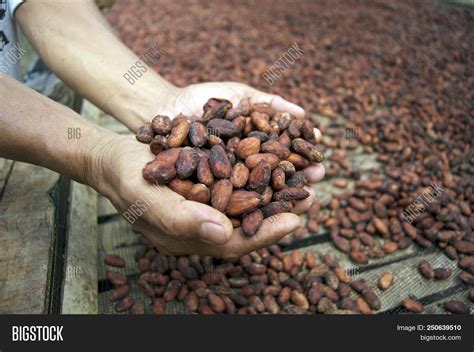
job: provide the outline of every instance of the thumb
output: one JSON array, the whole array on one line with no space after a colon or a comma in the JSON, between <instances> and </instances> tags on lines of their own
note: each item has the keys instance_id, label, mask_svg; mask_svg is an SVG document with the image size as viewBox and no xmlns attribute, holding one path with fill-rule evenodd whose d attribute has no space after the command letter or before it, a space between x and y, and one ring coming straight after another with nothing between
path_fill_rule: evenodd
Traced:
<instances>
[{"instance_id":1,"label":"thumb","mask_svg":"<svg viewBox=\"0 0 474 352\"><path fill-rule=\"evenodd\" d=\"M230 240L233 231L233 227L229 219L221 212L211 207L204 204L188 200L166 187L162 187L163 191L163 200L160 205L161 222L164 224L169 233L173 234L184 240L189 239L199 239L206 243L215 244L224 244Z\"/></svg>"}]
</instances>

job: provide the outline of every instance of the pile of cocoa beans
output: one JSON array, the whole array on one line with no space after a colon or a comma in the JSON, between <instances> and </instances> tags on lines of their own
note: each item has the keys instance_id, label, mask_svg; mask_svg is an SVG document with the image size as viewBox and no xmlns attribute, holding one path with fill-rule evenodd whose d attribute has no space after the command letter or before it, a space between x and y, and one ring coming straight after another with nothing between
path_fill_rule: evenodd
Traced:
<instances>
[{"instance_id":1,"label":"pile of cocoa beans","mask_svg":"<svg viewBox=\"0 0 474 352\"><path fill-rule=\"evenodd\" d=\"M383 272L376 283L351 277L350 270L343 269L330 254L321 254L310 251L303 252L299 249L288 253L283 252L279 246L273 245L235 259L221 260L193 255L176 257L162 255L149 245L137 251L135 258L140 274L130 280L118 271L107 271L107 278L115 287L109 295L109 300L114 303L117 312L129 311L134 314L143 314L151 312L155 314L166 314L168 305L184 304L186 309L180 308L181 313L216 314L305 314L312 313L335 314L371 314L380 310L381 303L377 292L390 290L395 279L393 272ZM420 313L424 311L424 305L415 299L409 298L400 303L403 308L412 313ZM454 313L469 313L469 309L463 302L451 300L444 303L445 310ZM108 267L120 268L125 266L125 260L115 255L105 255L104 261ZM136 285L148 299L136 301L130 294L130 285ZM470 289L469 298L474 302L474 289Z\"/></svg>"},{"instance_id":2,"label":"pile of cocoa beans","mask_svg":"<svg viewBox=\"0 0 474 352\"><path fill-rule=\"evenodd\" d=\"M317 149L313 123L307 120L297 118L286 112L274 112L268 103L251 104L245 99L239 106L233 107L231 102L224 99L210 98L203 107L202 117L188 117L181 114L172 119L167 116L159 115L138 130L136 137L139 142L150 144L150 149L156 156L154 160L147 163L143 169L143 177L150 183L169 186L172 190L189 200L208 204L230 217L234 227L241 227L245 235L252 236L257 232L264 219L283 212L291 212L295 201L306 199L310 194L302 188L307 184L304 169L312 163L319 163L323 161L323 154Z\"/></svg>"},{"instance_id":3,"label":"pile of cocoa beans","mask_svg":"<svg viewBox=\"0 0 474 352\"><path fill-rule=\"evenodd\" d=\"M358 266L415 245L424 248L436 247L442 250L463 270L455 284L473 285L474 267L474 184L472 177L474 170L472 103L474 99L474 76L466 74L474 64L469 45L474 39L474 32L469 30L473 20L473 12L459 7L447 7L435 2L388 1L376 0L368 4L355 0L325 2L303 1L292 7L284 0L260 0L258 10L244 2L219 2L210 7L198 2L186 4L186 12L180 2L165 0L161 3L170 20L160 20L158 30L152 4L118 1L106 16L127 45L139 55L144 54L152 41L169 48L169 38L179 38L179 45L173 45L170 54L162 56L154 67L166 78L179 85L209 81L241 81L259 89L280 95L306 108L309 118L314 112L332 119L328 125L320 124L321 118L313 122L323 133L322 146L328 156L325 179L342 189L355 187L328 200L315 203L309 211L306 227L295 231L295 237L308 237L330 231L329 239ZM401 214L434 181L444 190L411 224L403 220ZM263 77L288 48L288 43L295 43L305 51L272 85ZM363 162L351 160L351 152L361 148L368 158L374 156L384 167L370 169L371 177L362 179ZM406 305L420 312L419 305L411 299ZM284 29L275 36L275 24ZM293 239L288 236L283 241L287 244ZM229 36L230 28L237 34ZM468 294L473 299L473 289Z\"/></svg>"}]
</instances>

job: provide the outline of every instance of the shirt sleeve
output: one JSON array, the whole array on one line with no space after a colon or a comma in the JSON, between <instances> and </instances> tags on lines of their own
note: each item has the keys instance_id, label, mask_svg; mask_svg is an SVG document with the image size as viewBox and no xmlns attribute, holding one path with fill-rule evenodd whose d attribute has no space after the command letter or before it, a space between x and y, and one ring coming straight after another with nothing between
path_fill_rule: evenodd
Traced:
<instances>
[{"instance_id":1,"label":"shirt sleeve","mask_svg":"<svg viewBox=\"0 0 474 352\"><path fill-rule=\"evenodd\" d=\"M24 3L24 0L7 0L8 9L10 13L12 19L14 19L14 14L17 8Z\"/></svg>"}]
</instances>

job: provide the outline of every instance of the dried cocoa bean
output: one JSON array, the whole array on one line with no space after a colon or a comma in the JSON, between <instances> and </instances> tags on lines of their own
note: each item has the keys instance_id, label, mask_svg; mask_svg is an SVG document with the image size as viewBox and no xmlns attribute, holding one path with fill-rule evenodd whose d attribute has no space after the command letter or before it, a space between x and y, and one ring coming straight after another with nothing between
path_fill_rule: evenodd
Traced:
<instances>
[{"instance_id":1,"label":"dried cocoa bean","mask_svg":"<svg viewBox=\"0 0 474 352\"><path fill-rule=\"evenodd\" d=\"M125 260L121 257L117 255L111 254L109 254L104 256L104 263L107 265L115 267L124 267L126 263L125 264Z\"/></svg>"},{"instance_id":2,"label":"dried cocoa bean","mask_svg":"<svg viewBox=\"0 0 474 352\"><path fill-rule=\"evenodd\" d=\"M263 221L263 214L261 210L257 209L242 218L242 227L243 233L247 236L253 236L257 232L261 225Z\"/></svg>"},{"instance_id":3,"label":"dried cocoa bean","mask_svg":"<svg viewBox=\"0 0 474 352\"><path fill-rule=\"evenodd\" d=\"M262 196L256 192L238 190L233 192L230 198L226 211L227 215L234 216L241 215L245 213L249 212L254 209L260 204L262 200Z\"/></svg>"},{"instance_id":4,"label":"dried cocoa bean","mask_svg":"<svg viewBox=\"0 0 474 352\"><path fill-rule=\"evenodd\" d=\"M210 167L214 176L214 177L222 179L230 178L232 174L232 166L225 152L223 147L219 145L214 145L211 149L209 160Z\"/></svg>"},{"instance_id":5,"label":"dried cocoa bean","mask_svg":"<svg viewBox=\"0 0 474 352\"><path fill-rule=\"evenodd\" d=\"M153 118L151 125L153 130L156 134L164 136L170 133L172 127L171 124L171 119L167 116L162 115L158 115Z\"/></svg>"}]
</instances>

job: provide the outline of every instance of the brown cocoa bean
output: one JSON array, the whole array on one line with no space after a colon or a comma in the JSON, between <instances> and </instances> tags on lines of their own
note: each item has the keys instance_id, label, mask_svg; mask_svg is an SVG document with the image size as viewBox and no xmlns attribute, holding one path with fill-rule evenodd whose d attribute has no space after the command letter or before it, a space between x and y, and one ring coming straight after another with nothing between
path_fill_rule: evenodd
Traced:
<instances>
[{"instance_id":1,"label":"brown cocoa bean","mask_svg":"<svg viewBox=\"0 0 474 352\"><path fill-rule=\"evenodd\" d=\"M188 180L183 180L176 178L169 183L170 190L171 189L175 192L186 198L187 195L194 185L192 181Z\"/></svg>"},{"instance_id":2,"label":"brown cocoa bean","mask_svg":"<svg viewBox=\"0 0 474 352\"><path fill-rule=\"evenodd\" d=\"M245 164L249 169L253 169L255 167L262 161L264 161L270 165L272 171L274 169L279 165L279 160L277 156L273 154L267 153L258 153L260 154L255 154L248 156L245 160Z\"/></svg>"},{"instance_id":3,"label":"brown cocoa bean","mask_svg":"<svg viewBox=\"0 0 474 352\"><path fill-rule=\"evenodd\" d=\"M272 173L271 178L271 182L272 188L277 191L278 191L282 190L285 186L285 172L282 167L277 167Z\"/></svg>"},{"instance_id":4,"label":"brown cocoa bean","mask_svg":"<svg viewBox=\"0 0 474 352\"><path fill-rule=\"evenodd\" d=\"M300 155L292 152L286 160L293 164L295 169L298 170L304 169L305 168L309 166L309 161L304 157Z\"/></svg>"},{"instance_id":5,"label":"brown cocoa bean","mask_svg":"<svg viewBox=\"0 0 474 352\"><path fill-rule=\"evenodd\" d=\"M109 296L109 300L112 302L114 302L120 300L124 298L128 295L129 291L129 286L125 284L126 285L119 286L114 290L113 290Z\"/></svg>"},{"instance_id":6,"label":"brown cocoa bean","mask_svg":"<svg viewBox=\"0 0 474 352\"><path fill-rule=\"evenodd\" d=\"M221 119L225 117L227 113L232 107L232 103L229 101L224 99L210 98L203 107L204 112L201 120L205 122L214 119Z\"/></svg>"},{"instance_id":7,"label":"brown cocoa bean","mask_svg":"<svg viewBox=\"0 0 474 352\"><path fill-rule=\"evenodd\" d=\"M150 144L150 149L152 153L156 155L167 149L168 149L168 147L167 138L163 136L159 135L156 135L153 139Z\"/></svg>"},{"instance_id":8,"label":"brown cocoa bean","mask_svg":"<svg viewBox=\"0 0 474 352\"><path fill-rule=\"evenodd\" d=\"M128 296L124 298L115 305L115 311L119 313L124 312L130 310L133 306L135 302L135 301L132 296Z\"/></svg>"},{"instance_id":9,"label":"brown cocoa bean","mask_svg":"<svg viewBox=\"0 0 474 352\"><path fill-rule=\"evenodd\" d=\"M262 196L256 192L238 190L233 192L230 198L226 211L227 215L234 216L241 215L254 209L260 204L262 200Z\"/></svg>"},{"instance_id":10,"label":"brown cocoa bean","mask_svg":"<svg viewBox=\"0 0 474 352\"><path fill-rule=\"evenodd\" d=\"M146 123L145 125L141 126L138 130L136 134L136 138L139 142L147 144L151 143L154 137L154 133L150 123Z\"/></svg>"},{"instance_id":11,"label":"brown cocoa bean","mask_svg":"<svg viewBox=\"0 0 474 352\"><path fill-rule=\"evenodd\" d=\"M219 145L214 145L211 149L209 160L210 167L214 176L214 177L222 179L230 178L232 174L232 166L225 152L223 147Z\"/></svg>"},{"instance_id":12,"label":"brown cocoa bean","mask_svg":"<svg viewBox=\"0 0 474 352\"><path fill-rule=\"evenodd\" d=\"M273 194L273 199L276 201L285 200L283 201L302 200L307 198L311 195L306 190L299 188L289 187L291 188L286 188Z\"/></svg>"},{"instance_id":13,"label":"brown cocoa bean","mask_svg":"<svg viewBox=\"0 0 474 352\"><path fill-rule=\"evenodd\" d=\"M243 188L247 183L250 173L249 169L244 165L246 164L240 162L235 164L233 168L232 173L230 180L232 183L233 187L238 188Z\"/></svg>"},{"instance_id":14,"label":"brown cocoa bean","mask_svg":"<svg viewBox=\"0 0 474 352\"><path fill-rule=\"evenodd\" d=\"M172 127L171 124L171 119L167 116L162 115L158 115L153 118L151 125L153 130L156 134L164 136L170 133Z\"/></svg>"},{"instance_id":15,"label":"brown cocoa bean","mask_svg":"<svg viewBox=\"0 0 474 352\"><path fill-rule=\"evenodd\" d=\"M233 186L231 181L227 179L221 179L212 185L211 190L211 201L212 207L222 212L225 212L229 202L233 190Z\"/></svg>"},{"instance_id":16,"label":"brown cocoa bean","mask_svg":"<svg viewBox=\"0 0 474 352\"><path fill-rule=\"evenodd\" d=\"M307 183L307 180L305 175L303 171L296 171L293 176L286 181L286 185L291 188L300 188L304 187Z\"/></svg>"},{"instance_id":17,"label":"brown cocoa bean","mask_svg":"<svg viewBox=\"0 0 474 352\"><path fill-rule=\"evenodd\" d=\"M293 290L291 293L291 302L295 305L301 308L306 311L309 309L309 303L304 293L300 292L296 290Z\"/></svg>"},{"instance_id":18,"label":"brown cocoa bean","mask_svg":"<svg viewBox=\"0 0 474 352\"><path fill-rule=\"evenodd\" d=\"M250 173L248 181L248 186L250 190L254 190L260 193L264 191L265 187L269 184L272 172L269 164L263 160L255 167L254 167Z\"/></svg>"},{"instance_id":19,"label":"brown cocoa bean","mask_svg":"<svg viewBox=\"0 0 474 352\"><path fill-rule=\"evenodd\" d=\"M176 148L181 146L187 137L190 129L190 124L188 120L184 119L174 127L172 129L170 134L168 138L168 147L171 148Z\"/></svg>"},{"instance_id":20,"label":"brown cocoa bean","mask_svg":"<svg viewBox=\"0 0 474 352\"><path fill-rule=\"evenodd\" d=\"M271 126L269 122L269 118L266 114L258 112L259 111L255 111L251 113L251 120L256 129L263 132L267 133L271 133L273 131Z\"/></svg>"},{"instance_id":21,"label":"brown cocoa bean","mask_svg":"<svg viewBox=\"0 0 474 352\"><path fill-rule=\"evenodd\" d=\"M261 210L257 209L242 218L242 229L244 234L249 237L255 235L256 231L257 232L261 225L263 221L263 214Z\"/></svg>"},{"instance_id":22,"label":"brown cocoa bean","mask_svg":"<svg viewBox=\"0 0 474 352\"><path fill-rule=\"evenodd\" d=\"M424 310L424 306L418 301L414 299L406 299L401 303L402 307L403 307L409 311L415 313L422 313Z\"/></svg>"},{"instance_id":23,"label":"brown cocoa bean","mask_svg":"<svg viewBox=\"0 0 474 352\"><path fill-rule=\"evenodd\" d=\"M419 271L425 278L430 279L434 278L435 274L433 269L431 265L427 261L423 261L419 263L418 268Z\"/></svg>"},{"instance_id":24,"label":"brown cocoa bean","mask_svg":"<svg viewBox=\"0 0 474 352\"><path fill-rule=\"evenodd\" d=\"M153 302L152 310L154 315L162 315L166 313L166 303L164 299L160 298L156 298Z\"/></svg>"},{"instance_id":25,"label":"brown cocoa bean","mask_svg":"<svg viewBox=\"0 0 474 352\"><path fill-rule=\"evenodd\" d=\"M297 138L301 136L301 132L303 121L301 120L300 120L295 119L291 120L287 130L289 136L293 139Z\"/></svg>"},{"instance_id":26,"label":"brown cocoa bean","mask_svg":"<svg viewBox=\"0 0 474 352\"><path fill-rule=\"evenodd\" d=\"M442 267L434 269L434 278L437 280L444 280L450 277L452 273L452 270L448 268L445 268Z\"/></svg>"},{"instance_id":27,"label":"brown cocoa bean","mask_svg":"<svg viewBox=\"0 0 474 352\"><path fill-rule=\"evenodd\" d=\"M171 180L175 178L177 173L174 164L167 163L163 161L159 160L153 160L155 161L148 162L142 170L142 174L145 179L146 180L151 183L164 184L171 182Z\"/></svg>"},{"instance_id":28,"label":"brown cocoa bean","mask_svg":"<svg viewBox=\"0 0 474 352\"><path fill-rule=\"evenodd\" d=\"M119 272L113 271L107 271L106 276L108 281L110 281L113 285L117 286L126 285L127 283L127 279L125 275Z\"/></svg>"},{"instance_id":29,"label":"brown cocoa bean","mask_svg":"<svg viewBox=\"0 0 474 352\"><path fill-rule=\"evenodd\" d=\"M192 188L189 191L186 196L187 199L191 201L199 202L204 204L208 204L210 199L210 193L209 189L206 185L198 183L199 184L194 184Z\"/></svg>"},{"instance_id":30,"label":"brown cocoa bean","mask_svg":"<svg viewBox=\"0 0 474 352\"><path fill-rule=\"evenodd\" d=\"M226 307L224 301L217 295L213 293L209 293L209 294L207 297L207 298L209 305L215 313L222 313L225 309Z\"/></svg>"},{"instance_id":31,"label":"brown cocoa bean","mask_svg":"<svg viewBox=\"0 0 474 352\"><path fill-rule=\"evenodd\" d=\"M117 255L111 254L107 254L109 255L105 255L103 260L105 264L110 266L117 267L125 267L125 260L121 257Z\"/></svg>"},{"instance_id":32,"label":"brown cocoa bean","mask_svg":"<svg viewBox=\"0 0 474 352\"><path fill-rule=\"evenodd\" d=\"M386 272L380 276L378 283L378 287L382 290L386 290L392 285L393 281L393 273L391 272Z\"/></svg>"},{"instance_id":33,"label":"brown cocoa bean","mask_svg":"<svg viewBox=\"0 0 474 352\"><path fill-rule=\"evenodd\" d=\"M469 307L462 302L455 300L451 300L443 302L443 308L447 311L454 314L469 314L470 312Z\"/></svg>"},{"instance_id":34,"label":"brown cocoa bean","mask_svg":"<svg viewBox=\"0 0 474 352\"><path fill-rule=\"evenodd\" d=\"M291 203L292 202L284 201L275 201L277 202L272 202L265 206L261 208L264 218L267 218L274 215L281 213L287 212L291 212L291 211L293 207Z\"/></svg>"},{"instance_id":35,"label":"brown cocoa bean","mask_svg":"<svg viewBox=\"0 0 474 352\"><path fill-rule=\"evenodd\" d=\"M190 147L182 148L179 156L175 166L176 168L178 178L184 179L189 178L197 168L199 160L200 160L199 156L195 149Z\"/></svg>"},{"instance_id":36,"label":"brown cocoa bean","mask_svg":"<svg viewBox=\"0 0 474 352\"><path fill-rule=\"evenodd\" d=\"M201 123L196 121L195 121L190 124L189 137L191 144L195 147L203 147L207 142L207 135L208 135L206 127Z\"/></svg>"},{"instance_id":37,"label":"brown cocoa bean","mask_svg":"<svg viewBox=\"0 0 474 352\"><path fill-rule=\"evenodd\" d=\"M261 145L261 151L264 153L269 153L274 154L279 157L277 158L284 159L288 158L291 153L289 149L278 142L279 141L273 140L269 140Z\"/></svg>"},{"instance_id":38,"label":"brown cocoa bean","mask_svg":"<svg viewBox=\"0 0 474 352\"><path fill-rule=\"evenodd\" d=\"M205 157L199 160L197 168L197 177L199 181L209 187L210 186L212 185L214 181L214 177L210 167L209 160L209 158Z\"/></svg>"},{"instance_id":39,"label":"brown cocoa bean","mask_svg":"<svg viewBox=\"0 0 474 352\"><path fill-rule=\"evenodd\" d=\"M314 130L314 125L311 121L307 120L304 120L301 127L301 131L304 139L310 143L315 144L316 142L316 140Z\"/></svg>"},{"instance_id":40,"label":"brown cocoa bean","mask_svg":"<svg viewBox=\"0 0 474 352\"><path fill-rule=\"evenodd\" d=\"M215 118L207 123L207 128L210 134L217 136L222 139L225 138L229 138L235 136L239 133L238 127L233 123L224 119Z\"/></svg>"}]
</instances>

